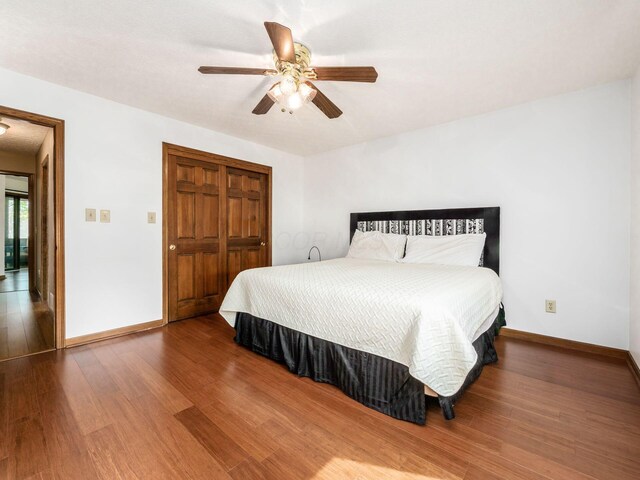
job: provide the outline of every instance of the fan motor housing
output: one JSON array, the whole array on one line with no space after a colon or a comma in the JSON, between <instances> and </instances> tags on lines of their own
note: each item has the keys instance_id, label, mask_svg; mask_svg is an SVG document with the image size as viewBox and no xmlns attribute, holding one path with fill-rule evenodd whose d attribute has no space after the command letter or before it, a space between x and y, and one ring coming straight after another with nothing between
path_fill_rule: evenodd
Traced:
<instances>
[{"instance_id":1,"label":"fan motor housing","mask_svg":"<svg viewBox=\"0 0 640 480\"><path fill-rule=\"evenodd\" d=\"M294 48L296 63L285 62L279 60L275 50L273 52L274 61L276 68L281 75L288 73L298 80L302 77L311 78L316 78L313 74L313 70L309 68L311 61L311 53L308 47L298 42L294 42Z\"/></svg>"}]
</instances>

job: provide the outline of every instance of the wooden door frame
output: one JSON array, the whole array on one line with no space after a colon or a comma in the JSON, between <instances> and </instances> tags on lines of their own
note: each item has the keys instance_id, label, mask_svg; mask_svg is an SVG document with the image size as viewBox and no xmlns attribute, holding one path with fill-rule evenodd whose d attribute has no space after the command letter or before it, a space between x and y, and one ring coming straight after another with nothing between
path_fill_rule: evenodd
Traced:
<instances>
[{"instance_id":1,"label":"wooden door frame","mask_svg":"<svg viewBox=\"0 0 640 480\"><path fill-rule=\"evenodd\" d=\"M28 260L29 284L29 290L33 291L36 285L37 269L37 257L35 249L35 232L36 210L35 206L36 200L36 174L32 174L28 176L28 191L29 213L28 219L29 223Z\"/></svg>"},{"instance_id":2,"label":"wooden door frame","mask_svg":"<svg viewBox=\"0 0 640 480\"><path fill-rule=\"evenodd\" d=\"M163 314L162 325L169 324L169 284L168 269L169 255L168 224L167 224L169 205L168 206L169 191L168 178L169 156L174 155L178 156L183 155L189 158L214 164L246 170L267 175L267 246L267 257L266 262L269 267L272 263L272 167L264 165L191 148L163 142L162 147L163 152L162 177L163 194L162 213L162 250L163 266L162 270L163 292Z\"/></svg>"},{"instance_id":3,"label":"wooden door frame","mask_svg":"<svg viewBox=\"0 0 640 480\"><path fill-rule=\"evenodd\" d=\"M49 158L50 166L53 170L54 182L48 187L53 189L54 203L55 255L54 261L55 269L54 283L55 287L55 349L65 348L65 278L64 233L64 150L65 124L64 120L12 108L0 105L0 117L11 117L47 127L53 128L54 148L53 160ZM48 303L48 299L43 299Z\"/></svg>"},{"instance_id":4,"label":"wooden door frame","mask_svg":"<svg viewBox=\"0 0 640 480\"><path fill-rule=\"evenodd\" d=\"M48 275L48 271L50 259L48 257L48 248L49 228L48 222L49 218L49 210L48 205L50 184L49 179L49 171L50 159L48 153L43 160L36 167L40 175L40 204L38 210L39 214L37 219L40 233L41 240L39 248L41 263L41 272L46 272L46 274L42 274L42 286L40 294L42 298L45 294L49 297L50 288ZM46 178L47 191L44 190L45 180ZM46 301L48 306L48 297Z\"/></svg>"}]
</instances>

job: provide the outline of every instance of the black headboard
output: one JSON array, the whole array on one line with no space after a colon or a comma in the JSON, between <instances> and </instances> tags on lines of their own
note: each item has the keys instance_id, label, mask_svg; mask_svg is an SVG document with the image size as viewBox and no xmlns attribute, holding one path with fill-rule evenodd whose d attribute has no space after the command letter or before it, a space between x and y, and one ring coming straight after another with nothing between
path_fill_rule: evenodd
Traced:
<instances>
[{"instance_id":1,"label":"black headboard","mask_svg":"<svg viewBox=\"0 0 640 480\"><path fill-rule=\"evenodd\" d=\"M485 246L480 264L495 271L499 275L500 218L500 207L489 207L485 208L472 208L379 212L351 213L350 224L350 239L357 228L363 231L380 231L386 233L396 233L410 235L451 235L469 233L486 233L486 239Z\"/></svg>"}]
</instances>

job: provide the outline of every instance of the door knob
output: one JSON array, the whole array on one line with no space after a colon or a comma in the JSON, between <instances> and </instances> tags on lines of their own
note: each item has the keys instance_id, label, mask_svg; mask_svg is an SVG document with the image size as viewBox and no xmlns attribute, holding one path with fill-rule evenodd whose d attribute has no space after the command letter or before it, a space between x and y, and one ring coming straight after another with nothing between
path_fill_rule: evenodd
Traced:
<instances>
[{"instance_id":1,"label":"door knob","mask_svg":"<svg viewBox=\"0 0 640 480\"><path fill-rule=\"evenodd\" d=\"M261 242L260 244L261 246L265 246L267 244L265 242Z\"/></svg>"},{"instance_id":2,"label":"door knob","mask_svg":"<svg viewBox=\"0 0 640 480\"><path fill-rule=\"evenodd\" d=\"M172 251L176 249L176 245L172 244L169 247L170 250Z\"/></svg>"}]
</instances>

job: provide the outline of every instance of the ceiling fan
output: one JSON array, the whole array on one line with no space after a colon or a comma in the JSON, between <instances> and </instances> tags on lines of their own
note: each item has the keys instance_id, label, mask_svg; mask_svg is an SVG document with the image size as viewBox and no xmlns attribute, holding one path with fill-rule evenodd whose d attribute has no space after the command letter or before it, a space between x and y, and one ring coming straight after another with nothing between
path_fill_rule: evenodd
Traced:
<instances>
[{"instance_id":1,"label":"ceiling fan","mask_svg":"<svg viewBox=\"0 0 640 480\"><path fill-rule=\"evenodd\" d=\"M316 87L310 80L318 80L364 82L372 83L376 81L378 75L374 67L319 67L311 66L311 54L309 49L304 45L293 41L291 30L287 27L274 22L263 22L274 48L273 52L275 69L231 67L201 66L198 70L204 74L227 74L281 76L280 81L274 84L257 105L251 113L258 115L266 114L276 102L280 104L282 112L291 113L311 100L329 119L340 117L343 112Z\"/></svg>"}]
</instances>

